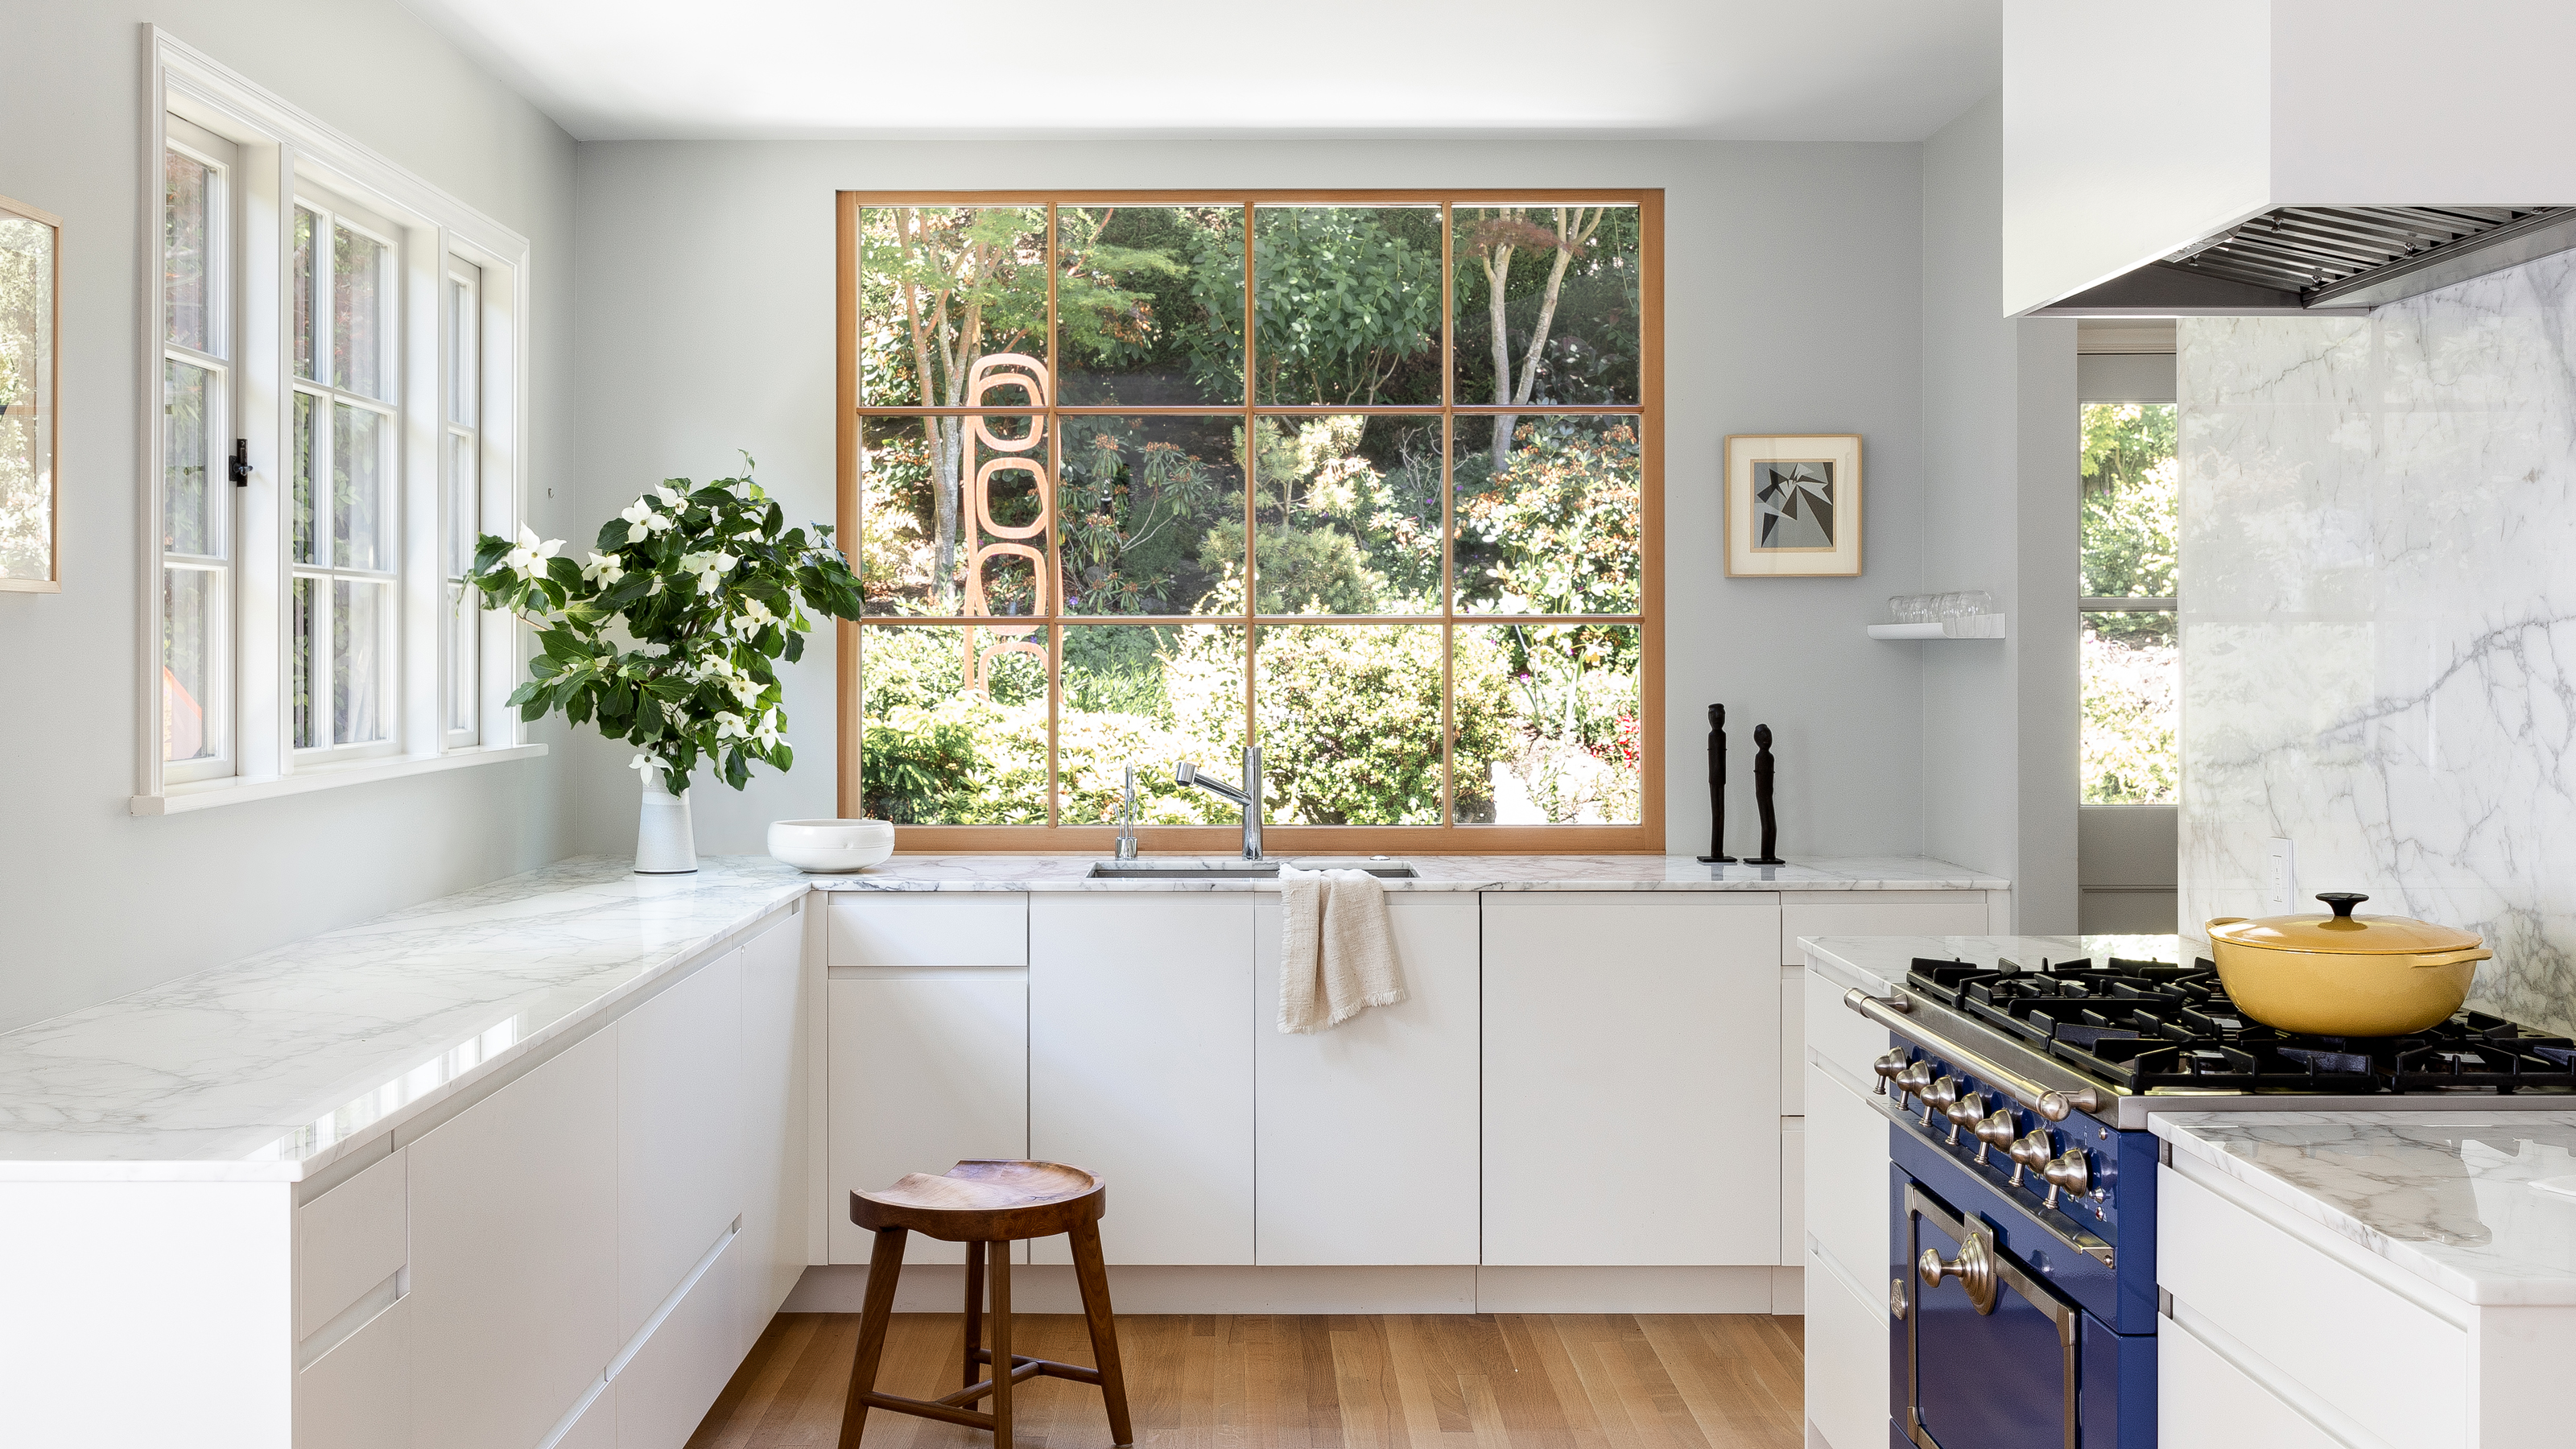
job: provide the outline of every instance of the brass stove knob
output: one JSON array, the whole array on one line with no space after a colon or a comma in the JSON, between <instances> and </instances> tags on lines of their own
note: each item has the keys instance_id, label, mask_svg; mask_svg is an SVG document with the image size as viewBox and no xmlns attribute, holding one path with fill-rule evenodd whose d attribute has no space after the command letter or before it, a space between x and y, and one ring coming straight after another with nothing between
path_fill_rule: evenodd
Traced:
<instances>
[{"instance_id":1,"label":"brass stove knob","mask_svg":"<svg viewBox=\"0 0 2576 1449\"><path fill-rule=\"evenodd\" d=\"M2044 1168L2055 1153L2050 1132L2043 1128L2033 1131L2012 1142L2008 1150L2008 1157L2014 1165L2007 1185L2021 1187L2025 1170L2036 1171Z\"/></svg>"},{"instance_id":2,"label":"brass stove knob","mask_svg":"<svg viewBox=\"0 0 2576 1449\"><path fill-rule=\"evenodd\" d=\"M1956 1146L1960 1144L1962 1130L1970 1128L1987 1113L1986 1100L1981 1093L1970 1091L1962 1094L1943 1109L1943 1114L1952 1125L1946 1141L1948 1145Z\"/></svg>"},{"instance_id":3,"label":"brass stove knob","mask_svg":"<svg viewBox=\"0 0 2576 1449\"><path fill-rule=\"evenodd\" d=\"M1925 1248L1917 1264L1918 1273L1927 1288L1937 1288L1945 1278L1957 1277L1977 1312L1982 1315L1992 1313L1998 1301L1999 1276L1995 1256L1982 1231L1970 1230L1956 1259L1946 1262L1941 1260L1936 1249Z\"/></svg>"},{"instance_id":4,"label":"brass stove knob","mask_svg":"<svg viewBox=\"0 0 2576 1449\"><path fill-rule=\"evenodd\" d=\"M2015 1137L2018 1125L2013 1111L2007 1106L1979 1119L1976 1123L1973 1132L1979 1144L1975 1157L1977 1165L1984 1165L1988 1160L1989 1149L2000 1149L2008 1152Z\"/></svg>"},{"instance_id":5,"label":"brass stove knob","mask_svg":"<svg viewBox=\"0 0 2576 1449\"><path fill-rule=\"evenodd\" d=\"M1933 1080L1933 1066L1929 1060L1916 1060L1901 1068L1891 1079L1902 1095L1919 1095Z\"/></svg>"},{"instance_id":6,"label":"brass stove knob","mask_svg":"<svg viewBox=\"0 0 2576 1449\"><path fill-rule=\"evenodd\" d=\"M1893 1049L1874 1059L1873 1068L1879 1080L1875 1088L1875 1094L1888 1095L1888 1083L1899 1078L1909 1066L1909 1058L1903 1049Z\"/></svg>"},{"instance_id":7,"label":"brass stove knob","mask_svg":"<svg viewBox=\"0 0 2576 1449\"><path fill-rule=\"evenodd\" d=\"M1962 1090L1962 1084L1955 1076L1943 1075L1918 1091L1915 1095L1924 1105L1922 1124L1927 1127L1931 1126L1936 1113L1945 1113L1948 1107L1957 1100Z\"/></svg>"},{"instance_id":8,"label":"brass stove knob","mask_svg":"<svg viewBox=\"0 0 2576 1449\"><path fill-rule=\"evenodd\" d=\"M2088 1156L2082 1148L2070 1148L2067 1152L2047 1161L2041 1171L2049 1187L2043 1202L2043 1206L2056 1207L2061 1191L2078 1196L2088 1191L2091 1181Z\"/></svg>"}]
</instances>

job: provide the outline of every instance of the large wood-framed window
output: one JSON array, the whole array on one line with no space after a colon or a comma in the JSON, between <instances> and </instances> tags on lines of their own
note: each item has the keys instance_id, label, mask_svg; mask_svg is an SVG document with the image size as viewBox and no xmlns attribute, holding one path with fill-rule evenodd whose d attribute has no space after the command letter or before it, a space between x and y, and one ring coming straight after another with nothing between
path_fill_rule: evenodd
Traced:
<instances>
[{"instance_id":1,"label":"large wood-framed window","mask_svg":"<svg viewBox=\"0 0 2576 1449\"><path fill-rule=\"evenodd\" d=\"M1231 782L1246 742L1262 746L1270 851L1662 851L1660 190L1627 191L840 194L838 529L868 595L867 618L840 630L840 811L894 819L903 850L1106 849L1120 815L1123 767L1133 766L1146 849L1227 851L1237 839L1233 807L1173 781L1178 759Z\"/></svg>"}]
</instances>

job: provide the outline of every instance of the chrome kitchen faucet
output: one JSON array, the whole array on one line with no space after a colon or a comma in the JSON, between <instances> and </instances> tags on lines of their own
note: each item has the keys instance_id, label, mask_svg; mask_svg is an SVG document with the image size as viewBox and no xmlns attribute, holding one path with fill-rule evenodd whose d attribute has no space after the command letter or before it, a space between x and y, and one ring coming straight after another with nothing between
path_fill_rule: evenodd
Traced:
<instances>
[{"instance_id":1,"label":"chrome kitchen faucet","mask_svg":"<svg viewBox=\"0 0 2576 1449\"><path fill-rule=\"evenodd\" d=\"M1243 783L1240 788L1201 775L1193 762L1184 760L1175 765L1175 780L1181 786L1198 788L1237 805L1241 811L1243 837L1240 857L1250 861L1262 861L1261 771L1259 746L1247 746L1243 753Z\"/></svg>"},{"instance_id":2,"label":"chrome kitchen faucet","mask_svg":"<svg viewBox=\"0 0 2576 1449\"><path fill-rule=\"evenodd\" d=\"M1122 861L1133 860L1138 857L1138 843L1134 828L1135 800L1135 771L1132 765L1124 766L1124 799L1121 823L1115 846L1115 858Z\"/></svg>"}]
</instances>

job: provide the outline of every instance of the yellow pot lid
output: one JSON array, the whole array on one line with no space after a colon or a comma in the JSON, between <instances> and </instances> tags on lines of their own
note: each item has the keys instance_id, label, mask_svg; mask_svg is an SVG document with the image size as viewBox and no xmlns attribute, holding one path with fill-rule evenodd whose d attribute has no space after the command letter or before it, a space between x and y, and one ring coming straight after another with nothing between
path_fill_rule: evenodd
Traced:
<instances>
[{"instance_id":1,"label":"yellow pot lid","mask_svg":"<svg viewBox=\"0 0 2576 1449\"><path fill-rule=\"evenodd\" d=\"M2464 930L2402 917L2353 915L2353 908L2369 898L2356 893L2330 892L2316 897L2334 912L2323 916L2310 914L2214 921L2207 926L2210 939L2260 949L2357 954L2431 954L2473 949L2482 946L2482 938Z\"/></svg>"}]
</instances>

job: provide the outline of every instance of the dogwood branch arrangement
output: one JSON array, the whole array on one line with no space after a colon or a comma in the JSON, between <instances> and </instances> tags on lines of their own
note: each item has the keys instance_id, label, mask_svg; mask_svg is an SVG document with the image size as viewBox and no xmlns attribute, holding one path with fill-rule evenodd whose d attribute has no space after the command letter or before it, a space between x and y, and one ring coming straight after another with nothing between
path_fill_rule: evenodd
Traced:
<instances>
[{"instance_id":1,"label":"dogwood branch arrangement","mask_svg":"<svg viewBox=\"0 0 2576 1449\"><path fill-rule=\"evenodd\" d=\"M471 578L491 608L508 610L537 628L542 651L508 701L530 722L554 710L640 748L630 767L659 769L675 795L703 760L731 787L743 789L755 761L786 771L792 764L774 661L796 662L812 627L805 610L850 620L862 612L859 586L825 524L786 527L781 509L752 478L748 455L743 476L697 485L684 478L666 480L603 525L585 564L561 555L562 540L542 540L523 526L516 541L481 535Z\"/></svg>"}]
</instances>

